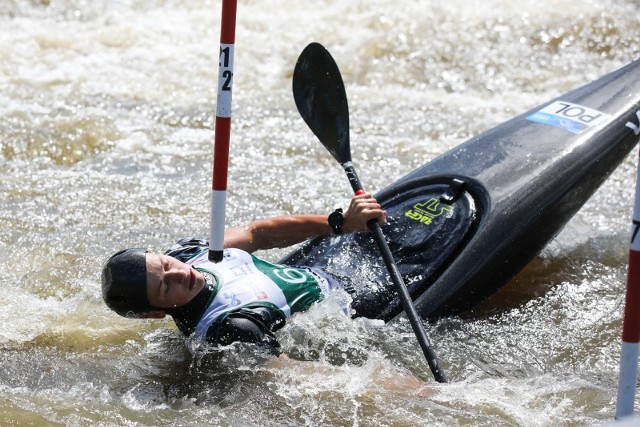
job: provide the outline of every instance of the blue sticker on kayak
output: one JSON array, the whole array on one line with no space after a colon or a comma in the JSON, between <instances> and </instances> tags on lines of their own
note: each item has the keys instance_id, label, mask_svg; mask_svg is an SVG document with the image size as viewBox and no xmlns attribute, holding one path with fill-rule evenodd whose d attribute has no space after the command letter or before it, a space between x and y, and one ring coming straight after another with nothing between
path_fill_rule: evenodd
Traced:
<instances>
[{"instance_id":1,"label":"blue sticker on kayak","mask_svg":"<svg viewBox=\"0 0 640 427\"><path fill-rule=\"evenodd\" d=\"M574 134L579 134L588 129L599 124L611 116L610 115L590 108L567 102L561 101L555 101L555 102L528 116L527 119L534 122L545 124L563 129Z\"/></svg>"}]
</instances>

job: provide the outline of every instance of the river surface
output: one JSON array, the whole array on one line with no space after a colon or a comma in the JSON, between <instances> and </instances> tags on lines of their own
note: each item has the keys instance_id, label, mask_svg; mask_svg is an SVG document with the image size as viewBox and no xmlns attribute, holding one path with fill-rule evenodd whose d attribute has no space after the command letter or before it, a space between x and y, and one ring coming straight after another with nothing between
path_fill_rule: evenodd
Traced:
<instances>
[{"instance_id":1,"label":"river surface","mask_svg":"<svg viewBox=\"0 0 640 427\"><path fill-rule=\"evenodd\" d=\"M277 335L290 360L281 360L244 349L215 358L192 358L171 320L135 321L119 318L102 304L99 275L107 256L124 247L142 246L161 251L182 235L208 236L221 2L212 0L3 0L0 4L0 384L0 425L138 426L244 425L429 426L471 425L504 426L597 425L613 421L628 248L637 154L633 152L555 240L507 288L472 312L427 325L451 384L435 384L407 322L382 323L342 317L338 300L327 301L292 319ZM230 170L227 213L228 227L259 217L292 213L327 213L348 203L350 189L341 169L316 140L297 113L291 93L291 76L297 55L311 41L321 42L332 52L342 71L349 96L353 158L365 186L374 192L458 144L511 117L619 67L638 57L640 6L635 0L499 0L471 1L358 0L346 1L248 0L238 6ZM275 261L287 251L261 253Z\"/></svg>"}]
</instances>

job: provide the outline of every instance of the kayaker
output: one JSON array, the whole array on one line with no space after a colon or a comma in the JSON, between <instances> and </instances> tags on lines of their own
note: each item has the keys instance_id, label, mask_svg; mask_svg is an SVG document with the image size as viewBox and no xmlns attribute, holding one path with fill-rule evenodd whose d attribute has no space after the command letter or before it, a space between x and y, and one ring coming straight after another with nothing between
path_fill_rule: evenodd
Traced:
<instances>
[{"instance_id":1,"label":"kayaker","mask_svg":"<svg viewBox=\"0 0 640 427\"><path fill-rule=\"evenodd\" d=\"M353 317L367 315L370 295L356 291L346 278L339 279L319 269L272 264L253 255L254 251L291 246L314 236L368 231L367 222L375 218L382 226L386 221L386 213L369 193L353 197L346 212L336 211L328 217L321 215L294 215L258 220L245 226L229 229L224 234L224 259L218 263L208 262L208 245L206 241L190 238L180 240L163 254L150 253L143 249L127 249L114 254L106 263L102 272L102 286L103 298L108 307L122 316L133 318L164 318L167 314L171 316L182 333L200 342L217 346L240 342L256 343L277 352L278 345L274 332L284 326L286 319L295 313L305 311L313 304L320 301L334 288L343 288L352 295L351 310Z\"/></svg>"}]
</instances>

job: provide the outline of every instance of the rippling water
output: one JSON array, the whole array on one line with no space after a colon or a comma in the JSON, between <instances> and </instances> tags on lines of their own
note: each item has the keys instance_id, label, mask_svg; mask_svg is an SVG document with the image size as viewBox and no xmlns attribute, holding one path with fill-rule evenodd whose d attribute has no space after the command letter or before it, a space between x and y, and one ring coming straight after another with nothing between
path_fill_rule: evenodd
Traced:
<instances>
[{"instance_id":1,"label":"rippling water","mask_svg":"<svg viewBox=\"0 0 640 427\"><path fill-rule=\"evenodd\" d=\"M208 235L210 181L221 3L217 1L140 0L4 0L0 6L0 318L0 419L4 425L515 425L530 426L599 424L613 420L629 228L636 164L632 154L549 247L500 294L465 316L443 319L429 328L451 385L435 385L408 324L343 319L337 301L329 301L294 319L278 335L291 361L266 359L250 350L225 355L219 360L192 360L171 321L126 321L107 311L100 298L99 271L106 257L121 247L144 245L158 251L184 235ZM292 70L299 51L313 40L329 47L343 71L350 103L354 161L366 186L374 192L450 148L508 118L637 58L640 6L633 0L573 1L545 0L462 2L358 0L314 1L239 1L234 88L232 140L227 218L233 226L263 215L328 211L348 201L349 187L341 172L297 115L290 91ZM284 250L262 254L276 260Z\"/></svg>"}]
</instances>

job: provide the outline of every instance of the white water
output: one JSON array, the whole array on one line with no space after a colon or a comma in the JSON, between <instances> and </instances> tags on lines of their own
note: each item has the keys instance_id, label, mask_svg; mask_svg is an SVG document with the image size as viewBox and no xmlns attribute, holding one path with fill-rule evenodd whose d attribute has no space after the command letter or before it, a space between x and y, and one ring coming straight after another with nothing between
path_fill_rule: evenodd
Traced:
<instances>
[{"instance_id":1,"label":"white water","mask_svg":"<svg viewBox=\"0 0 640 427\"><path fill-rule=\"evenodd\" d=\"M145 245L158 251L184 235L207 235L220 13L220 1L5 0L0 6L0 316L0 425L515 425L530 426L599 424L613 420L630 214L636 166L634 153L549 247L499 295L468 316L440 320L428 328L452 384L435 385L407 324L386 324L341 318L337 302L329 301L292 320L278 335L292 362L265 360L249 350L214 361L193 361L171 322L129 321L111 314L100 301L99 272L105 258L121 247ZM330 211L348 201L349 188L343 174L298 117L291 95L291 75L298 53L312 40L325 44L340 65L349 95L353 157L366 188L376 191L439 154L490 127L636 58L640 8L635 1L486 0L482 2L385 0L303 1L239 1L235 68L231 159L227 217L233 226L263 215ZM276 260L284 250L263 255ZM416 387L415 376L427 383Z\"/></svg>"}]
</instances>

